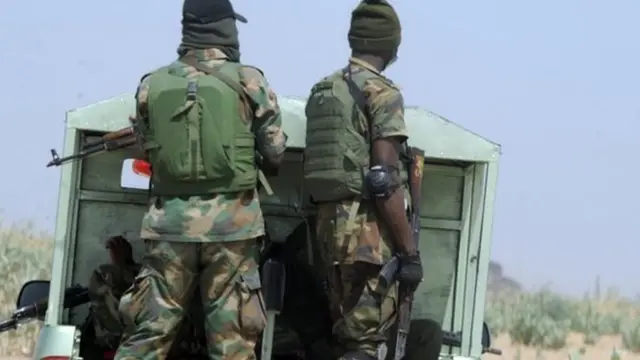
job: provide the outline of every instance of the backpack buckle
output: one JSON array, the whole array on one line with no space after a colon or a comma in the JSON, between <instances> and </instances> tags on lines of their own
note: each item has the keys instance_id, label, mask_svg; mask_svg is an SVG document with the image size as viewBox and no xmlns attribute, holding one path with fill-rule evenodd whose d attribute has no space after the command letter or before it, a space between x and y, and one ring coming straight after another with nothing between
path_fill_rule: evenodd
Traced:
<instances>
[{"instance_id":1,"label":"backpack buckle","mask_svg":"<svg viewBox=\"0 0 640 360\"><path fill-rule=\"evenodd\" d=\"M190 101L195 101L197 98L197 87L198 89L197 82L192 80L190 81L189 82L187 88L187 100Z\"/></svg>"}]
</instances>

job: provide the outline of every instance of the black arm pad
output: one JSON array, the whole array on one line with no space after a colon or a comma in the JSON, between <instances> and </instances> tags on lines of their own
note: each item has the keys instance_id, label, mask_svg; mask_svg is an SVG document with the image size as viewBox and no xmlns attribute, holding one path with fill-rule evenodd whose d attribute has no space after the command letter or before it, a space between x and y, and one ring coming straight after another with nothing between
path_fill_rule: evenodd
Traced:
<instances>
[{"instance_id":1,"label":"black arm pad","mask_svg":"<svg viewBox=\"0 0 640 360\"><path fill-rule=\"evenodd\" d=\"M387 198L392 195L395 190L400 186L396 181L392 173L396 171L395 168L385 165L372 165L364 178L365 190L365 196L369 198Z\"/></svg>"}]
</instances>

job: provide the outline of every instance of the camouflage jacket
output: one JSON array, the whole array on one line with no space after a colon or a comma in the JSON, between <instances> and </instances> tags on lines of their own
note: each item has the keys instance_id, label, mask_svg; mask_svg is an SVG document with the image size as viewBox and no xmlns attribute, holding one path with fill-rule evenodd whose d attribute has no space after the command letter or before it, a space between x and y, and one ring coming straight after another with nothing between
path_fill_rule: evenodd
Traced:
<instances>
[{"instance_id":1,"label":"camouflage jacket","mask_svg":"<svg viewBox=\"0 0 640 360\"><path fill-rule=\"evenodd\" d=\"M206 197L194 196L187 198L152 198L147 212L143 218L141 229L141 238L182 242L219 242L245 240L255 238L264 235L265 230L258 192L254 190L238 195L221 194ZM243 113L247 126L254 130L258 150L263 156L267 154L278 155L284 153L286 146L286 137L281 127L281 113L276 96L262 73L254 67L247 66L243 68L243 88L256 103L246 105L246 109ZM214 68L227 61L227 57L219 49L206 49L204 50L192 50L185 55L193 55L203 64ZM136 97L136 121L145 120L148 116L148 84L145 76L139 85ZM205 74L186 64L181 69L187 77L205 76Z\"/></svg>"},{"instance_id":2,"label":"camouflage jacket","mask_svg":"<svg viewBox=\"0 0 640 360\"><path fill-rule=\"evenodd\" d=\"M359 261L381 265L387 262L393 254L392 240L385 226L378 221L373 203L365 202L354 208L352 200L338 203L321 204L318 209L317 222L318 235L326 245L331 262L347 264ZM369 64L359 59L349 59L353 81L359 84L358 77L364 77L368 78L361 89L367 100L372 132L371 136L372 140L395 137L405 140L409 138L404 118L404 101L400 89L391 81ZM405 187L405 196L408 204L409 194ZM371 72L378 76L370 79Z\"/></svg>"}]
</instances>

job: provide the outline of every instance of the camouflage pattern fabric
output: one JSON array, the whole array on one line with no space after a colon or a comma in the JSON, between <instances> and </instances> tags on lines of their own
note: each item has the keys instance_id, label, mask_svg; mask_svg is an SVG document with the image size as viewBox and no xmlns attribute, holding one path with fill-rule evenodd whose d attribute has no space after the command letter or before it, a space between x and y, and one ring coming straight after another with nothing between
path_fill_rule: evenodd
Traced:
<instances>
[{"instance_id":1,"label":"camouflage pattern fabric","mask_svg":"<svg viewBox=\"0 0 640 360\"><path fill-rule=\"evenodd\" d=\"M139 273L140 265L136 264L125 266L119 266L111 264L103 264L93 271L88 285L90 301L90 310L89 325L94 329L96 344L105 349L117 349L124 329L123 319L119 311L119 303L122 296L133 283L135 276ZM191 310L182 325L177 342L173 344L173 351L183 354L187 353L192 355L201 354L206 354L206 346L204 346L204 334L201 328L202 320L202 307L199 299L194 299Z\"/></svg>"},{"instance_id":2,"label":"camouflage pattern fabric","mask_svg":"<svg viewBox=\"0 0 640 360\"><path fill-rule=\"evenodd\" d=\"M318 239L325 242L330 259L335 264L349 264L360 262L382 265L390 259L393 253L391 238L386 229L377 219L374 204L365 201L358 206L356 211L354 228L348 233L347 227L350 216L354 208L352 201L344 201L339 203L323 204L319 206L318 215ZM366 97L372 123L371 126L362 126L363 136L368 127L372 129L371 139L374 140L391 137L397 137L403 140L408 139L408 133L404 119L404 101L401 92L392 82L377 71L374 67L359 59L351 58L350 63L354 83L364 83L362 90ZM409 198L408 189L403 188L407 202ZM372 73L378 76L371 77ZM367 80L362 82L359 78Z\"/></svg>"},{"instance_id":3,"label":"camouflage pattern fabric","mask_svg":"<svg viewBox=\"0 0 640 360\"><path fill-rule=\"evenodd\" d=\"M334 320L333 335L343 351L360 351L375 357L380 346L387 341L387 332L396 320L397 292L397 282L386 287L379 283L378 276L383 264L391 258L393 250L390 234L384 225L377 219L374 204L366 201L355 207L353 201L344 201L338 203L320 204L318 208L316 229L317 241L325 247L328 259L332 265L328 279L331 308ZM351 58L350 63L354 83L364 83L361 89L367 100L372 124L362 129L372 128L371 140L375 140L390 137L399 137L403 140L409 138L404 118L404 100L399 88L369 64L359 59ZM406 187L404 196L409 196Z\"/></svg>"},{"instance_id":4,"label":"camouflage pattern fabric","mask_svg":"<svg viewBox=\"0 0 640 360\"><path fill-rule=\"evenodd\" d=\"M128 289L139 270L139 266L137 264L125 267L118 266L111 264L103 264L93 271L88 284L90 303L91 325L95 332L97 344L105 348L112 349L116 349L119 343L123 328L122 320L118 308L120 299L124 292Z\"/></svg>"},{"instance_id":5,"label":"camouflage pattern fabric","mask_svg":"<svg viewBox=\"0 0 640 360\"><path fill-rule=\"evenodd\" d=\"M264 220L257 190L235 194L182 197L155 197L150 199L150 205L142 220L141 237L148 245L142 268L131 287L121 299L120 308L127 328L114 359L166 359L183 317L189 313L189 306L194 295L200 293L209 359L255 359L254 348L259 335L266 323L266 319L257 264L258 247L256 239L265 234ZM281 114L276 97L262 73L254 67L244 66L242 72L242 86L253 104L245 104L242 113L247 126L252 129L256 138L256 150L264 156L281 155L286 150L286 137L281 127ZM204 65L215 68L228 60L221 50L216 49L188 50L183 56L193 56ZM148 117L148 84L143 77L137 91L136 121L146 121ZM185 64L180 75L190 78L207 75Z\"/></svg>"},{"instance_id":6,"label":"camouflage pattern fabric","mask_svg":"<svg viewBox=\"0 0 640 360\"><path fill-rule=\"evenodd\" d=\"M189 312L191 302L198 286L203 306L203 318L209 359L230 360L255 360L254 348L261 332L266 324L266 318L257 263L259 248L256 240L219 243L204 243L200 244L147 240L147 252L142 261L142 269L122 298L119 306L125 325L124 335L115 357L116 360L150 359L166 359L182 318Z\"/></svg>"},{"instance_id":7,"label":"camouflage pattern fabric","mask_svg":"<svg viewBox=\"0 0 640 360\"><path fill-rule=\"evenodd\" d=\"M197 243L248 240L264 235L264 221L259 202L258 191L249 191L241 194L230 194L201 197L195 196L184 198L152 198L149 208L142 221L141 238L164 241ZM243 70L243 88L255 104L246 104L246 109L242 113L247 126L254 130L257 149L262 155L269 154L278 155L284 153L286 146L286 137L281 127L281 113L275 93L271 89L264 75L255 67L245 66ZM184 56L193 56L203 64L214 68L227 61L227 57L218 49L189 50ZM137 102L136 121L144 121L148 116L148 77L144 77L139 86L136 97ZM185 64L182 70L184 76L191 78L206 75L196 69Z\"/></svg>"},{"instance_id":8,"label":"camouflage pattern fabric","mask_svg":"<svg viewBox=\"0 0 640 360\"><path fill-rule=\"evenodd\" d=\"M362 202L355 217L355 226L350 234L346 229L352 207L351 201L338 204L323 204L318 207L317 226L318 241L326 246L326 251L333 264L328 277L328 294L334 321L333 336L340 346L339 352L361 351L375 357L378 348L388 340L386 335L396 318L397 296L397 282L386 288L378 280L382 264L390 258L391 252L390 238L385 227L377 223L372 204Z\"/></svg>"},{"instance_id":9,"label":"camouflage pattern fabric","mask_svg":"<svg viewBox=\"0 0 640 360\"><path fill-rule=\"evenodd\" d=\"M367 99L372 122L372 127L373 131L372 138L374 140L390 137L398 137L402 140L408 139L408 132L404 118L404 99L399 87L379 72L372 66L363 60L352 57L349 61L351 68L353 79L355 83L361 83L359 77L366 79L361 90ZM378 75L375 77L371 77L366 73Z\"/></svg>"},{"instance_id":10,"label":"camouflage pattern fabric","mask_svg":"<svg viewBox=\"0 0 640 360\"><path fill-rule=\"evenodd\" d=\"M377 358L379 349L387 340L387 333L396 320L397 296L397 283L385 287L378 279L380 266L368 263L358 262L358 263L334 266L329 279L329 288L332 311L336 316L333 327L333 334L339 345L339 353L354 352L361 352Z\"/></svg>"}]
</instances>

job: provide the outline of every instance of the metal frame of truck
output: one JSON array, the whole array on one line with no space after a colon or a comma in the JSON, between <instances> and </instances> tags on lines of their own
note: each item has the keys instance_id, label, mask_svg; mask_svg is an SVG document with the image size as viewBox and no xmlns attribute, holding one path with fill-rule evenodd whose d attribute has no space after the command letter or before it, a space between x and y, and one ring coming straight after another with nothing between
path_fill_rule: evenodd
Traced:
<instances>
[{"instance_id":1,"label":"metal frame of truck","mask_svg":"<svg viewBox=\"0 0 640 360\"><path fill-rule=\"evenodd\" d=\"M441 359L479 359L482 352L481 340L491 243L495 196L501 150L499 145L483 138L429 111L408 106L405 117L410 134L409 144L425 149L426 154L423 213L421 237L437 237L437 241L455 240L457 244L452 286L442 328L452 331L461 331L461 347L443 347ZM62 303L64 289L80 278L79 272L88 273L80 261L86 255L85 262L95 262L78 243L82 219L81 206L87 202L145 205L147 193L140 191L101 191L99 187L83 188L89 169L97 169L94 157L64 165L61 171L49 299L50 303L34 354L34 359L45 359L52 356L71 359L76 358L80 334L74 325L63 325L69 321L69 310L63 310ZM84 107L69 111L66 116L63 157L77 151L84 136L118 130L129 125L128 118L134 111L133 94L128 93ZM289 138L288 147L299 150L304 148L305 134L304 99L280 96L279 100L283 115L283 127ZM429 291L419 288L414 299L414 318L429 316ZM114 155L110 153L96 156L120 161L126 155ZM287 157L289 163L297 164L302 157L293 153ZM276 181L272 183L274 190L287 185ZM266 201L264 206L276 208L280 205ZM444 210L448 203L455 205L456 210ZM421 241L421 254L431 250L423 246ZM453 188L448 195L439 190ZM97 173L94 178L111 175ZM110 159L100 160L102 164L110 163ZM429 194L429 187L439 187ZM460 183L460 191L453 185Z\"/></svg>"}]
</instances>

